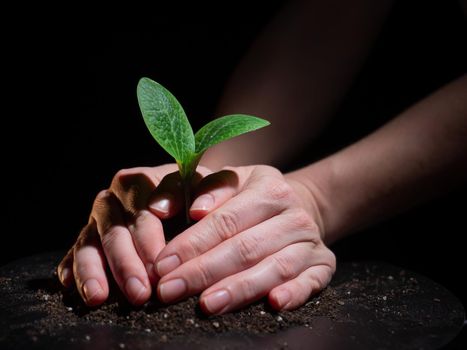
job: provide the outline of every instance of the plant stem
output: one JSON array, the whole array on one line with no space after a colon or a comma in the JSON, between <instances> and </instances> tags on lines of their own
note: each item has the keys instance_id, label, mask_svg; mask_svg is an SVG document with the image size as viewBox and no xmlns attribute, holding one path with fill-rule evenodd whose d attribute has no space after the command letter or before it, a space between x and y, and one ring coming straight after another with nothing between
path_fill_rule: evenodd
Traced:
<instances>
[{"instance_id":1,"label":"plant stem","mask_svg":"<svg viewBox=\"0 0 467 350\"><path fill-rule=\"evenodd\" d=\"M183 182L184 193L185 203L185 212L186 222L188 226L191 222L190 216L189 214L189 210L191 206L191 178L189 179L184 179Z\"/></svg>"}]
</instances>

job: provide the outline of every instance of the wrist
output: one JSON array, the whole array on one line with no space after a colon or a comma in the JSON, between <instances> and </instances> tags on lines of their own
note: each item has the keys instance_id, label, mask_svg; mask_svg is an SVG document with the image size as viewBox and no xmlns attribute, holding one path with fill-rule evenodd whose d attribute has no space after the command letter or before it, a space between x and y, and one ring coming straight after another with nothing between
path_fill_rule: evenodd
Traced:
<instances>
[{"instance_id":1,"label":"wrist","mask_svg":"<svg viewBox=\"0 0 467 350\"><path fill-rule=\"evenodd\" d=\"M341 200L339 193L335 191L337 179L335 162L333 157L329 157L300 169L292 172L285 175L287 180L294 188L305 203L305 207L308 211L315 219L321 230L321 236L325 244L331 244L347 234L342 226L343 212L340 204Z\"/></svg>"},{"instance_id":2,"label":"wrist","mask_svg":"<svg viewBox=\"0 0 467 350\"><path fill-rule=\"evenodd\" d=\"M318 187L307 179L299 171L290 173L284 175L287 182L292 188L302 202L303 207L306 211L313 219L319 227L321 239L326 243L327 239L327 233L324 218L324 206L322 202L322 196L320 195Z\"/></svg>"}]
</instances>

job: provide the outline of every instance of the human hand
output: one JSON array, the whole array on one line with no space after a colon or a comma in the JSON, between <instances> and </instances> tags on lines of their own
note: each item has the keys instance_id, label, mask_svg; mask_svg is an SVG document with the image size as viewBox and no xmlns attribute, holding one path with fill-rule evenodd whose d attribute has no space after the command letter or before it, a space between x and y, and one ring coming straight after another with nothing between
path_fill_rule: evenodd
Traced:
<instances>
[{"instance_id":1,"label":"human hand","mask_svg":"<svg viewBox=\"0 0 467 350\"><path fill-rule=\"evenodd\" d=\"M220 314L236 309L268 295L270 304L276 309L292 309L301 305L312 295L323 289L330 281L335 270L335 256L323 243L318 210L312 194L296 181L287 181L277 169L266 166L228 168L206 177L199 183L197 196L190 210L191 217L199 221L169 242L156 259L156 269L161 277L157 290L159 298L164 302L173 302L201 292L200 303L203 311L209 314Z\"/></svg>"},{"instance_id":2,"label":"human hand","mask_svg":"<svg viewBox=\"0 0 467 350\"><path fill-rule=\"evenodd\" d=\"M71 286L74 279L77 289L88 306L99 305L107 299L109 292L108 280L105 272L108 265L117 284L128 300L137 306L148 300L151 295L151 287L157 284L158 277L155 272L154 263L157 256L165 245L165 237L160 219L172 217L183 207L183 193L177 167L174 163L152 168L136 168L121 170L114 177L108 190L101 191L96 197L87 225L82 229L75 243L58 266L58 276L63 285L67 287ZM210 173L207 169L201 167L197 170L205 174ZM160 198L160 193L164 193L164 197ZM200 174L194 180L199 180Z\"/></svg>"}]
</instances>

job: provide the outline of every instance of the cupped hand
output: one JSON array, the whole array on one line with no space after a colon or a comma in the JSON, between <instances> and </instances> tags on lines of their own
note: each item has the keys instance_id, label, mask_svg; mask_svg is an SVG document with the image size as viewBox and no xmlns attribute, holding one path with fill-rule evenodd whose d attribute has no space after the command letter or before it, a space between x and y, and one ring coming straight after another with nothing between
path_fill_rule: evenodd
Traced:
<instances>
[{"instance_id":1,"label":"cupped hand","mask_svg":"<svg viewBox=\"0 0 467 350\"><path fill-rule=\"evenodd\" d=\"M321 290L330 282L336 266L335 256L323 243L318 210L312 193L298 182L286 179L277 169L267 166L229 168L206 177L199 183L197 196L190 210L191 217L199 221L169 242L159 254L155 262L157 274L161 277L156 291L163 302L171 303L201 292L200 303L203 311L209 314L221 314L241 307L265 296L275 309L293 309L303 304L313 294Z\"/></svg>"},{"instance_id":2,"label":"cupped hand","mask_svg":"<svg viewBox=\"0 0 467 350\"><path fill-rule=\"evenodd\" d=\"M114 177L108 190L102 191L96 196L88 222L81 231L75 243L58 266L58 276L64 286L69 287L75 282L75 286L88 306L100 305L108 298L109 286L106 270L108 265L116 282L123 293L132 304L139 305L147 301L159 279L155 271L154 263L159 253L165 246L165 237L160 219L172 217L183 207L183 193L177 167L174 163L152 168L136 168L121 170ZM210 173L205 167L198 170L205 174Z\"/></svg>"}]
</instances>

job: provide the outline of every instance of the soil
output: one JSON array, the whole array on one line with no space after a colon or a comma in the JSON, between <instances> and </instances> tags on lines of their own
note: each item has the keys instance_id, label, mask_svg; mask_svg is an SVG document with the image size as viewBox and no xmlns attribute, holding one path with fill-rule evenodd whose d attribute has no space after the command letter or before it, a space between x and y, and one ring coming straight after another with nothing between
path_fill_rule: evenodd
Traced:
<instances>
[{"instance_id":1,"label":"soil","mask_svg":"<svg viewBox=\"0 0 467 350\"><path fill-rule=\"evenodd\" d=\"M58 348L121 348L198 348L271 348L284 349L297 348L313 339L318 344L347 344L346 348L374 348L377 343L380 349L392 348L399 342L402 349L422 344L425 349L435 348L453 338L463 325L464 311L461 304L447 290L424 277L398 267L377 263L349 263L341 265L330 286L318 295L314 296L302 307L294 311L276 312L268 307L267 301L261 300L239 311L220 316L207 317L199 310L197 296L173 305L163 305L154 299L137 309L129 305L113 284L110 299L104 305L92 309L85 306L76 291L62 288L54 272L59 253L43 255L23 261L19 264L7 265L0 270L0 316L0 348Z\"/></svg>"}]
</instances>

